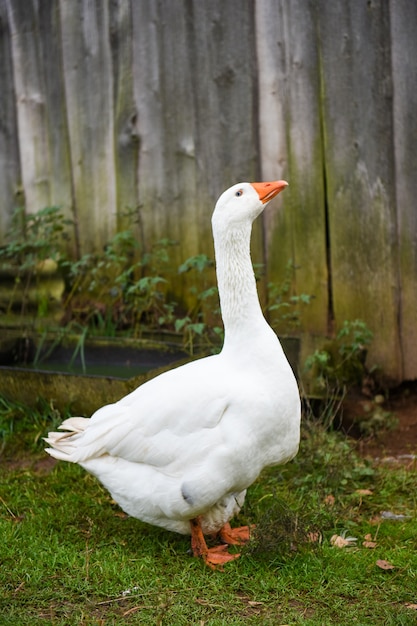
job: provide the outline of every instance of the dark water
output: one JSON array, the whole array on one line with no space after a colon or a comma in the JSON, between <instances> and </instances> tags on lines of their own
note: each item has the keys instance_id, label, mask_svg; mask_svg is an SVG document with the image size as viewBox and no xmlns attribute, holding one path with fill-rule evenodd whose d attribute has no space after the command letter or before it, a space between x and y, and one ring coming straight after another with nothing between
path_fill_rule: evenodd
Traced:
<instances>
[{"instance_id":1,"label":"dark water","mask_svg":"<svg viewBox=\"0 0 417 626\"><path fill-rule=\"evenodd\" d=\"M42 359L35 364L27 365L28 369L34 369L44 371L117 377L115 378L127 379L147 372L154 369L167 366L185 358L186 354L179 351L167 352L156 350L139 349L111 346L89 346L84 348L84 359L78 352L74 358L74 349L60 347L54 350L54 354L46 359Z\"/></svg>"}]
</instances>

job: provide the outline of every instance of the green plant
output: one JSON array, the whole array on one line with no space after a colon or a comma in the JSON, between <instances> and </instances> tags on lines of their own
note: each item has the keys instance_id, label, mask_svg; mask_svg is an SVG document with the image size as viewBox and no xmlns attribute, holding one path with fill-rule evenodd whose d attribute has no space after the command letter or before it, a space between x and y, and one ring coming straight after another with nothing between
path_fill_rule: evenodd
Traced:
<instances>
[{"instance_id":1,"label":"green plant","mask_svg":"<svg viewBox=\"0 0 417 626\"><path fill-rule=\"evenodd\" d=\"M386 410L384 406L385 398L382 394L377 395L361 403L362 411L356 413L353 417L353 424L358 427L360 434L366 437L377 437L381 432L394 429L398 424L398 420L393 412Z\"/></svg>"},{"instance_id":2,"label":"green plant","mask_svg":"<svg viewBox=\"0 0 417 626\"><path fill-rule=\"evenodd\" d=\"M40 273L46 268L46 263L52 261L58 264L62 256L63 244L68 240L67 229L71 221L65 218L58 207L47 207L33 214L26 213L23 207L18 207L12 215L11 225L6 235L6 244L0 247L0 262L4 270L8 269L14 277L14 286L6 312L9 313L15 308L17 291L19 291L20 314L24 316L28 307L30 288L38 283ZM41 295L38 301L38 314L47 314L47 302Z\"/></svg>"},{"instance_id":3,"label":"green plant","mask_svg":"<svg viewBox=\"0 0 417 626\"><path fill-rule=\"evenodd\" d=\"M134 258L137 251L137 243L130 231L123 231L116 234L105 247L102 253L87 253L76 261L66 260L60 264L66 276L67 292L64 302L65 316L65 322L72 320L89 326L90 330L97 328L102 331L105 327L108 331L112 326L117 327L119 322L118 318L123 317L123 285L121 277L125 278L125 274L128 268L130 276L135 270Z\"/></svg>"},{"instance_id":4,"label":"green plant","mask_svg":"<svg viewBox=\"0 0 417 626\"><path fill-rule=\"evenodd\" d=\"M13 454L18 451L25 450L31 452L42 450L42 438L47 428L56 428L62 420L62 415L54 407L52 401L48 402L43 398L38 398L35 409L31 409L16 400L12 400L0 395L0 458L6 449L9 454Z\"/></svg>"},{"instance_id":5,"label":"green plant","mask_svg":"<svg viewBox=\"0 0 417 626\"><path fill-rule=\"evenodd\" d=\"M221 319L217 285L214 285L214 261L204 254L200 254L189 258L177 269L180 274L192 272L200 274L197 281L202 287L199 292L194 284L188 289L195 303L185 316L176 320L175 325L176 331L182 331L184 338L183 342L184 348L192 354L194 350L194 345L196 338L207 347L211 347L213 351L218 351L223 335L223 327Z\"/></svg>"},{"instance_id":6,"label":"green plant","mask_svg":"<svg viewBox=\"0 0 417 626\"><path fill-rule=\"evenodd\" d=\"M311 374L314 386L314 390L318 393L329 395L334 394L352 385L359 384L367 372L365 362L368 347L372 340L373 334L362 320L345 321L337 334L334 340L329 340L321 350L317 350L306 359L305 367Z\"/></svg>"},{"instance_id":7,"label":"green plant","mask_svg":"<svg viewBox=\"0 0 417 626\"><path fill-rule=\"evenodd\" d=\"M40 335L33 361L33 365L37 367L47 360L54 352L57 347L63 343L68 336L70 334L77 338L73 352L68 364L70 370L79 354L83 373L86 373L85 346L89 330L88 326L82 325L71 320L66 326L57 328L54 334L52 341L49 341L49 333L47 329Z\"/></svg>"},{"instance_id":8,"label":"green plant","mask_svg":"<svg viewBox=\"0 0 417 626\"><path fill-rule=\"evenodd\" d=\"M203 253L187 258L177 269L173 263L171 250L178 243L166 238L156 242L144 251L130 229L116 233L100 253L85 253L81 258L74 260L67 257L63 246L69 222L55 206L30 217L20 210L15 213L7 245L0 249L0 259L12 261L16 267L15 287L26 281L21 313L26 309L28 286L36 284L38 267L47 259L54 261L65 279L65 291L62 304L64 311L60 326L48 347L49 333L45 330L41 338L36 357L37 364L69 334L80 334L80 340L75 350L82 355L86 337L96 334L114 336L118 333L139 337L146 331L174 333L182 343L183 349L193 355L196 349L218 351L222 343L223 332L213 260ZM292 278L294 267L289 262L283 284L268 284L269 298L268 312L272 318L271 323L280 331L292 329L298 325L301 307L309 303L309 296L302 294L298 296L291 292ZM183 276L183 300L180 304L171 297L170 285L176 273ZM48 311L48 299L39 291L37 295L37 316L44 316ZM130 212L126 219L136 219L136 212ZM254 266L255 272L259 273L261 266Z\"/></svg>"},{"instance_id":9,"label":"green plant","mask_svg":"<svg viewBox=\"0 0 417 626\"><path fill-rule=\"evenodd\" d=\"M291 260L287 262L284 279L280 284L269 282L267 286L268 296L267 312L269 316L272 327L277 329L282 334L289 333L299 327L303 308L311 302L311 296L307 294L296 294L292 293L293 285L293 278L296 267Z\"/></svg>"}]
</instances>

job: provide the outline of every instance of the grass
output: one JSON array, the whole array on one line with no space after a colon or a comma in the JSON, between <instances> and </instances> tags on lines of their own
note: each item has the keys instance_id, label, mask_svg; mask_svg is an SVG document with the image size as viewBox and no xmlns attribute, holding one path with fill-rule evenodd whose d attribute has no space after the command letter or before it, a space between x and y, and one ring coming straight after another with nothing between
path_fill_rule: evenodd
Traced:
<instances>
[{"instance_id":1,"label":"grass","mask_svg":"<svg viewBox=\"0 0 417 626\"><path fill-rule=\"evenodd\" d=\"M299 456L289 465L268 470L251 489L238 523L257 523L255 536L238 561L228 564L222 572L213 572L188 554L190 539L152 527L124 515L99 483L77 466L63 463L51 464L42 450L39 432L48 429L47 410L22 417L23 407L0 407L0 424L6 443L0 468L0 624L71 625L95 626L115 624L220 626L232 624L299 625L410 625L416 623L417 583L416 467L388 467L372 465L357 456L348 441L336 433L326 433L319 427L306 424ZM344 535L358 538L354 547L337 548L331 545L332 535ZM383 510L407 516L397 522L380 517ZM362 545L368 535L378 544L372 549ZM377 561L388 561L394 569L386 570L377 565ZM18 414L20 426L7 430ZM51 411L52 423L59 418Z\"/></svg>"}]
</instances>

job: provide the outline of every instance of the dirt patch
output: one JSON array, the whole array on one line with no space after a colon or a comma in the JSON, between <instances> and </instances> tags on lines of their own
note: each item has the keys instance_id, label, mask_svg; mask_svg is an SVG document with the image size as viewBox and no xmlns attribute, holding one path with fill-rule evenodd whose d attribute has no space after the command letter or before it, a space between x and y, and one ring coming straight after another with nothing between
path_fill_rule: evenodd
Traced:
<instances>
[{"instance_id":1,"label":"dirt patch","mask_svg":"<svg viewBox=\"0 0 417 626\"><path fill-rule=\"evenodd\" d=\"M394 457L405 461L414 459L417 452L417 381L410 383L406 383L393 390L383 396L379 394L372 396L356 391L349 393L343 405L343 414L341 426L344 432L358 441L358 446L361 454L375 458Z\"/></svg>"},{"instance_id":2,"label":"dirt patch","mask_svg":"<svg viewBox=\"0 0 417 626\"><path fill-rule=\"evenodd\" d=\"M25 470L30 470L39 475L46 475L50 473L55 466L57 462L56 460L45 453L40 453L32 454L28 452L27 454L22 453L18 455L7 455L0 459L0 467L6 467L8 471Z\"/></svg>"}]
</instances>

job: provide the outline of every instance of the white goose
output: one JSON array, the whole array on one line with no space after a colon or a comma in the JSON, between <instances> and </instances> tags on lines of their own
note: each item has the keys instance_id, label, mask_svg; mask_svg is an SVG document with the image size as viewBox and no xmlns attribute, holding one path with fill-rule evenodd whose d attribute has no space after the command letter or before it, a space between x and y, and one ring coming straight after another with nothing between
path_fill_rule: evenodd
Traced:
<instances>
[{"instance_id":1,"label":"white goose","mask_svg":"<svg viewBox=\"0 0 417 626\"><path fill-rule=\"evenodd\" d=\"M65 433L49 433L47 453L58 459L77 463L97 477L125 512L145 522L184 534L190 534L193 553L214 568L239 556L228 552L226 544L241 544L250 538L248 526L231 530L229 520L241 509L247 489L266 466L285 463L297 454L300 428L300 399L295 378L277 337L264 318L259 303L250 256L250 241L252 222L263 210L268 202L288 185L284 180L264 183L239 183L220 195L212 218L218 286L225 333L224 345L220 354L203 358L164 373L142 385L116 403L102 407L90 418L75 417L65 420L60 427ZM223 543L213 548L208 547L203 534L217 534Z\"/></svg>"}]
</instances>

